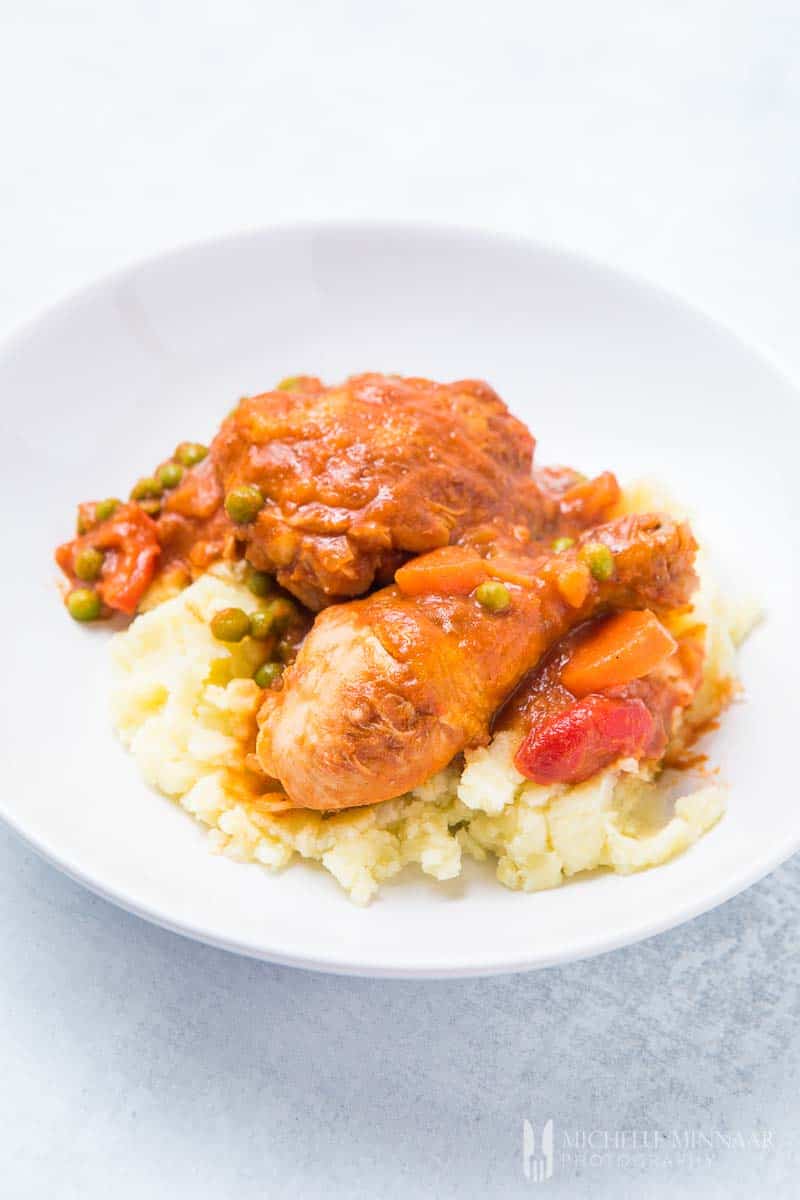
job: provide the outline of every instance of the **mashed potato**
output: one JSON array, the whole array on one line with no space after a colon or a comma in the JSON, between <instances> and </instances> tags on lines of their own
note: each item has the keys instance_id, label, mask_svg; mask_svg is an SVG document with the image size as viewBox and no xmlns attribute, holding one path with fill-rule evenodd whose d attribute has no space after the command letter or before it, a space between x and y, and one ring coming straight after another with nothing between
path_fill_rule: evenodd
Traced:
<instances>
[{"instance_id":1,"label":"mashed potato","mask_svg":"<svg viewBox=\"0 0 800 1200\"><path fill-rule=\"evenodd\" d=\"M514 733L499 733L488 747L472 751L407 796L330 816L308 810L274 814L259 797L258 777L249 771L246 759L254 749L260 691L252 680L258 646L248 641L232 646L215 641L208 626L213 615L223 607L258 607L237 569L219 567L139 618L113 639L113 719L122 741L132 752L145 779L207 826L211 850L241 861L254 861L272 869L285 867L296 857L320 862L359 905L368 903L382 883L413 863L438 881L459 876L464 854L479 860L495 858L497 879L509 888L531 891L554 887L573 875L603 866L625 874L662 863L687 848L718 821L725 809L725 790L716 783L701 782L697 790L670 802L663 780L651 781L633 761L622 761L581 785L540 786L526 780L512 765L517 743ZM687 622L707 624L708 652L705 679L686 720L699 726L713 716L735 689L735 648L757 616L752 607L732 611L711 585L701 561L702 588ZM626 494L627 510L668 507L652 490L640 487Z\"/></svg>"}]
</instances>

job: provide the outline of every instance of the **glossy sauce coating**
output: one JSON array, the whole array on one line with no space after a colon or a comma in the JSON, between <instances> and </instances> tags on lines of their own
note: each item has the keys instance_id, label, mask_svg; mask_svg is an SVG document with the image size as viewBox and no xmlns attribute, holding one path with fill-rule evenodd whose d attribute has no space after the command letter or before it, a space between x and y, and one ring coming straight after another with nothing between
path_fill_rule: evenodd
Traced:
<instances>
[{"instance_id":1,"label":"glossy sauce coating","mask_svg":"<svg viewBox=\"0 0 800 1200\"><path fill-rule=\"evenodd\" d=\"M582 782L621 758L657 760L663 756L679 713L690 704L701 681L704 661L704 645L701 633L689 632L678 641L675 652L664 663L643 677L578 698L563 685L563 669L582 642L591 637L596 621L589 621L558 642L535 668L527 674L496 716L495 728L517 730L524 736L514 761L521 773L539 784Z\"/></svg>"},{"instance_id":2,"label":"glossy sauce coating","mask_svg":"<svg viewBox=\"0 0 800 1200\"><path fill-rule=\"evenodd\" d=\"M487 384L472 380L442 385L425 380L371 374L353 377L340 387L324 388L316 379L291 392L271 392L243 400L222 428L211 449L226 493L242 485L256 485L265 501L256 518L235 530L249 561L258 568L275 572L280 583L311 609L366 592L374 583L388 582L405 558L474 537L487 546L499 540L524 544L545 527L549 516L548 504L531 477L534 439Z\"/></svg>"},{"instance_id":3,"label":"glossy sauce coating","mask_svg":"<svg viewBox=\"0 0 800 1200\"><path fill-rule=\"evenodd\" d=\"M186 469L180 482L152 503L150 515L136 500L124 506L130 515L133 504L151 523L146 571L140 568L141 530L132 530L130 547L122 545L118 520L96 521L96 502L81 506L88 532L58 548L57 561L75 585L74 557L86 546L99 546L114 528L115 558L103 571L99 591L107 607L134 613L151 581L171 575L178 584L192 581L218 559L245 556L255 568L269 572L312 612L390 581L397 567L412 556L454 543L477 547L483 555L504 548L515 553L537 539L584 528L609 512L620 492L609 472L590 482L567 468L548 468L531 477L534 439L487 384L475 380L442 385L428 380L371 374L354 377L330 389L313 377L298 377L290 391L279 389L242 400L224 422L203 461ZM255 488L263 500L251 520L237 523L226 512L225 499L240 487ZM113 566L115 586L104 586Z\"/></svg>"},{"instance_id":4,"label":"glossy sauce coating","mask_svg":"<svg viewBox=\"0 0 800 1200\"><path fill-rule=\"evenodd\" d=\"M56 559L74 587L83 588L87 564L98 572L91 582L105 609L134 614L154 581L191 582L217 560L245 558L303 602L286 658L291 658L315 611L320 614L282 684L266 691L257 750L263 770L285 788L287 804L333 810L388 799L422 783L466 747L487 742L493 725L519 727L526 735L518 765L532 778L577 782L621 754L657 758L663 751L674 716L689 700L699 680L681 659L629 685L578 698L564 688L554 665L595 616L627 608L666 612L688 602L697 583L692 564L696 547L689 528L657 513L608 521L620 496L617 481L609 471L590 481L567 467L532 468L534 439L487 384L472 380L444 383L367 373L330 389L313 377L299 377L286 387L242 400L227 417L207 452L163 462L156 472L164 487L106 513L107 502L80 505L80 534L57 549Z\"/></svg>"},{"instance_id":5,"label":"glossy sauce coating","mask_svg":"<svg viewBox=\"0 0 800 1200\"><path fill-rule=\"evenodd\" d=\"M540 552L528 561L529 585L509 584L511 607L500 613L488 611L471 596L403 595L393 586L361 600L328 609L318 617L280 691L268 696L261 711L258 753L266 775L279 779L290 800L298 807L337 809L387 799L419 785L466 747L486 743L495 711L548 649L593 615L617 607L649 607L661 612L685 601L696 585L693 563L696 546L688 528L662 516L628 517L594 529L563 554ZM615 577L601 582L589 576L584 598L578 607L565 597L559 582L564 572L578 565L584 542L590 538L615 548Z\"/></svg>"}]
</instances>

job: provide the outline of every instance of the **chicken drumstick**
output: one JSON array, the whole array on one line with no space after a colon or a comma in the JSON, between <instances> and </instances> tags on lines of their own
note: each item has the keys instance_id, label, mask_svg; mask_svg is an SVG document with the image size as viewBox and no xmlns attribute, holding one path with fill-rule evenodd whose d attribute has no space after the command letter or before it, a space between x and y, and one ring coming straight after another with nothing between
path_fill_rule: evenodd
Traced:
<instances>
[{"instance_id":1,"label":"chicken drumstick","mask_svg":"<svg viewBox=\"0 0 800 1200\"><path fill-rule=\"evenodd\" d=\"M490 612L469 595L403 595L395 584L358 601L325 609L317 618L294 665L285 672L282 690L268 692L259 715L258 757L265 774L279 780L291 806L333 811L393 798L422 783L465 748L486 742L494 713L548 648L575 626L602 611L615 608L648 608L663 612L687 602L698 581L693 568L696 544L688 526L661 514L626 516L583 534L571 549L557 554L550 550L519 559L519 582L507 582L512 604L503 613ZM613 574L605 580L595 578L583 563L587 542L603 544L613 555Z\"/></svg>"}]
</instances>

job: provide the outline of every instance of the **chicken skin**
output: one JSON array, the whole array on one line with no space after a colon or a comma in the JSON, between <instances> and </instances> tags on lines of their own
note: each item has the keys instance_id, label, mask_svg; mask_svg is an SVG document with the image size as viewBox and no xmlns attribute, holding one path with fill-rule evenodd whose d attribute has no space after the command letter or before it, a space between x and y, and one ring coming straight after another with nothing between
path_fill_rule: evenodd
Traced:
<instances>
[{"instance_id":1,"label":"chicken skin","mask_svg":"<svg viewBox=\"0 0 800 1200\"><path fill-rule=\"evenodd\" d=\"M291 391L278 390L242 400L214 441L210 451L226 496L239 487L257 487L265 501L253 520L241 523L234 532L254 568L275 573L279 582L314 612L338 600L365 593L374 583L387 583L405 558L461 541L525 543L543 532L559 508L564 477L545 481L553 491L531 479L534 438L486 383L475 381L441 384L422 379L366 374L327 389L317 379L299 378Z\"/></svg>"},{"instance_id":2,"label":"chicken skin","mask_svg":"<svg viewBox=\"0 0 800 1200\"><path fill-rule=\"evenodd\" d=\"M591 481L566 468L546 468L531 475L534 440L486 382L470 381L443 384L417 378L364 374L329 388L313 377L298 377L267 393L243 399L224 421L209 449L187 442L133 489L142 498L120 507L119 502L86 502L79 507L79 536L57 548L56 559L74 587L81 587L82 574L75 567L81 556L103 554L97 591L107 608L135 613L151 584L166 581L182 586L205 572L216 560L245 557L255 569L270 573L312 612L389 582L405 559L450 544L475 545L485 554L502 547L515 552L546 533L570 533L605 519L620 494L616 479L608 472Z\"/></svg>"},{"instance_id":3,"label":"chicken skin","mask_svg":"<svg viewBox=\"0 0 800 1200\"><path fill-rule=\"evenodd\" d=\"M279 781L291 806L335 810L387 800L421 784L463 750L487 742L494 714L543 654L569 631L596 614L613 608L646 608L662 612L688 602L697 582L693 567L696 544L688 527L662 514L625 517L594 528L561 553L542 549L503 563L503 576L512 601L504 612L491 612L470 595L436 594L405 595L395 584L360 600L328 608L318 616L293 666L286 671L281 689L267 692L259 717L258 757L265 774ZM611 577L596 579L583 564L585 543L602 543L614 557Z\"/></svg>"}]
</instances>

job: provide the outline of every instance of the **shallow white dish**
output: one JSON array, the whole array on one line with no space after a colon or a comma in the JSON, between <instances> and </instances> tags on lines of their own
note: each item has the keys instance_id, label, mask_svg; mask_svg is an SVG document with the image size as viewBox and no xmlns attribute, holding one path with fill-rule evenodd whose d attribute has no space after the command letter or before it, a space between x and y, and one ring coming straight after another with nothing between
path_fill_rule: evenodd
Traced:
<instances>
[{"instance_id":1,"label":"shallow white dish","mask_svg":"<svg viewBox=\"0 0 800 1200\"><path fill-rule=\"evenodd\" d=\"M798 394L780 374L737 339L677 300L588 261L524 242L467 231L371 225L271 229L172 252L103 280L22 328L0 351L5 446L4 489L6 583L0 594L11 667L2 690L4 744L1 814L23 837L60 868L99 894L166 927L226 948L275 961L347 973L408 976L452 976L528 969L602 952L667 929L719 903L758 879L800 847L800 814L791 756L800 726L793 602L796 591ZM509 892L494 881L492 869L467 868L462 879L444 886L409 873L388 886L368 910L355 908L328 875L301 863L276 876L208 854L200 825L141 783L134 763L116 743L107 718L107 632L74 626L61 607L51 558L54 545L70 535L78 499L119 493L183 438L208 440L233 399L301 370L332 381L366 368L450 379L475 375L489 380L538 437L538 461L565 461L591 471L611 467L623 478L655 473L699 514L698 528L712 542L723 575L740 590L756 592L769 616L741 654L748 701L728 713L708 749L731 787L728 816L698 845L669 865L629 878L601 875L533 896Z\"/></svg>"}]
</instances>

